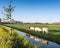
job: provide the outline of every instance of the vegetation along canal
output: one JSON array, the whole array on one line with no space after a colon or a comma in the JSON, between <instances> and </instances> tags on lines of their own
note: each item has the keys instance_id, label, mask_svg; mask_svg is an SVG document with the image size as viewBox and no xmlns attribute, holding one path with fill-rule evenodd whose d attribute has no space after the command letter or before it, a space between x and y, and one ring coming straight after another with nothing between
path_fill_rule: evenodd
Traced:
<instances>
[{"instance_id":1,"label":"vegetation along canal","mask_svg":"<svg viewBox=\"0 0 60 48\"><path fill-rule=\"evenodd\" d=\"M22 35L27 39L34 44L36 44L40 46L42 47L40 48L60 48L60 45L56 43L43 39L30 34L25 33L21 31L16 30L18 31L17 32L21 35Z\"/></svg>"}]
</instances>

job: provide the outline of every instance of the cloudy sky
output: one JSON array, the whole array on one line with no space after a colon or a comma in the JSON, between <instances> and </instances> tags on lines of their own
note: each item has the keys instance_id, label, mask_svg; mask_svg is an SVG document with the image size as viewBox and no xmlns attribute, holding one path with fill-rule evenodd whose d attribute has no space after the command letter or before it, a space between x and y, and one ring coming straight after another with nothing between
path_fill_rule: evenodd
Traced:
<instances>
[{"instance_id":1,"label":"cloudy sky","mask_svg":"<svg viewBox=\"0 0 60 48\"><path fill-rule=\"evenodd\" d=\"M14 0L13 3L15 6L16 6L14 11L13 14L12 18L19 21L28 22L40 22L44 23L48 22L46 23L56 22L60 22L60 0ZM1 14L1 12L5 11L3 10L3 6L7 7L9 3L10 0L0 0L0 14L0 18L4 18L4 15Z\"/></svg>"}]
</instances>

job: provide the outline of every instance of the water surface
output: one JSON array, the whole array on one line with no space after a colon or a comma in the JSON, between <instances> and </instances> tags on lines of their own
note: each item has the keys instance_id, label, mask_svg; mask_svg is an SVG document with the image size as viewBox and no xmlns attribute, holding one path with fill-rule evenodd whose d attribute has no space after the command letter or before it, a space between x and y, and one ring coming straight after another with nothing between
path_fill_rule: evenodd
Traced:
<instances>
[{"instance_id":1,"label":"water surface","mask_svg":"<svg viewBox=\"0 0 60 48\"><path fill-rule=\"evenodd\" d=\"M21 35L22 35L28 40L34 44L38 45L42 48L60 48L60 45L56 43L46 40L42 38L37 37L33 35L25 33L21 31L16 31Z\"/></svg>"}]
</instances>

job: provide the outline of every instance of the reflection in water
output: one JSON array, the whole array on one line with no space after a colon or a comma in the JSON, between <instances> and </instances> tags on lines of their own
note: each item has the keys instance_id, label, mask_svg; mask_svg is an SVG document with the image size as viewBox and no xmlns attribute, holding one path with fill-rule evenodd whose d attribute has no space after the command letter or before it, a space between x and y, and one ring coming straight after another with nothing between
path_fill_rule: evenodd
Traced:
<instances>
[{"instance_id":1,"label":"reflection in water","mask_svg":"<svg viewBox=\"0 0 60 48\"><path fill-rule=\"evenodd\" d=\"M30 34L26 34L26 36L28 36L36 41L41 42L47 45L48 45L49 41L48 43L48 40L45 40L41 38L34 36Z\"/></svg>"}]
</instances>

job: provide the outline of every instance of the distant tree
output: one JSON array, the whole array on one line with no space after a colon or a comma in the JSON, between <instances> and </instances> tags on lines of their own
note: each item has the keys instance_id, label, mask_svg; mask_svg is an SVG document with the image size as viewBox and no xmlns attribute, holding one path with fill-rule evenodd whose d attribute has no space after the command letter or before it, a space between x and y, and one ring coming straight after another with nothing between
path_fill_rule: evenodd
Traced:
<instances>
[{"instance_id":1,"label":"distant tree","mask_svg":"<svg viewBox=\"0 0 60 48\"><path fill-rule=\"evenodd\" d=\"M13 0L11 0L9 3L8 7L3 7L5 12L4 14L3 12L1 13L5 15L6 20L7 19L11 19L12 15L12 13L14 10L15 6L12 6L12 4Z\"/></svg>"}]
</instances>

